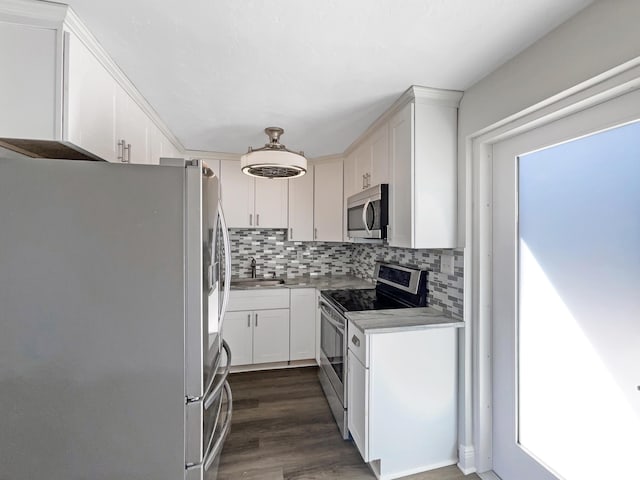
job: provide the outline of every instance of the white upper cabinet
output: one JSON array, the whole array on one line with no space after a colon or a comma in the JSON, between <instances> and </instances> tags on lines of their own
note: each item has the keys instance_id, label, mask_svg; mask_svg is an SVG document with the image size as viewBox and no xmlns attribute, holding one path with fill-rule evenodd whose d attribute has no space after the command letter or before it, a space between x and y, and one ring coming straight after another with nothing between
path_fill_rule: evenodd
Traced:
<instances>
[{"instance_id":1,"label":"white upper cabinet","mask_svg":"<svg viewBox=\"0 0 640 480\"><path fill-rule=\"evenodd\" d=\"M222 205L226 216L227 224L230 228L243 228L254 227L254 211L255 183L253 178L246 175L241 171L239 162L234 160L221 160L221 189Z\"/></svg>"},{"instance_id":2,"label":"white upper cabinet","mask_svg":"<svg viewBox=\"0 0 640 480\"><path fill-rule=\"evenodd\" d=\"M32 138L50 140L61 134L55 120L60 114L60 84L56 82L58 65L56 61L57 53L57 31L54 27L48 28L38 28L27 25L8 23L0 14L0 63L2 70L0 77L0 104L2 111L0 118L0 138Z\"/></svg>"},{"instance_id":3,"label":"white upper cabinet","mask_svg":"<svg viewBox=\"0 0 640 480\"><path fill-rule=\"evenodd\" d=\"M289 179L289 200L288 204L289 212L289 226L288 239L298 241L313 241L314 225L313 221L314 217L314 171L312 167L309 167L306 174L300 178Z\"/></svg>"},{"instance_id":4,"label":"white upper cabinet","mask_svg":"<svg viewBox=\"0 0 640 480\"><path fill-rule=\"evenodd\" d=\"M63 136L70 142L92 153L105 160L112 162L117 161L116 120L116 90L120 88L112 77L83 43L68 33L65 37L66 70L64 74L66 86L66 131Z\"/></svg>"},{"instance_id":5,"label":"white upper cabinet","mask_svg":"<svg viewBox=\"0 0 640 480\"><path fill-rule=\"evenodd\" d=\"M389 159L390 157L388 136L388 126L386 123L373 133L370 140L369 147L371 163L368 187L389 182Z\"/></svg>"},{"instance_id":6,"label":"white upper cabinet","mask_svg":"<svg viewBox=\"0 0 640 480\"><path fill-rule=\"evenodd\" d=\"M461 96L460 92L421 89L414 92L417 96L393 116L389 123L391 162L390 203L390 221L388 231L389 246L415 248L456 248L456 215L457 161L456 157L457 107Z\"/></svg>"},{"instance_id":7,"label":"white upper cabinet","mask_svg":"<svg viewBox=\"0 0 640 480\"><path fill-rule=\"evenodd\" d=\"M265 228L287 228L288 224L288 186L289 180L283 179L269 179L255 178L255 226Z\"/></svg>"},{"instance_id":8,"label":"white upper cabinet","mask_svg":"<svg viewBox=\"0 0 640 480\"><path fill-rule=\"evenodd\" d=\"M320 241L343 242L343 159L338 159L319 161L314 166L314 239Z\"/></svg>"},{"instance_id":9,"label":"white upper cabinet","mask_svg":"<svg viewBox=\"0 0 640 480\"><path fill-rule=\"evenodd\" d=\"M348 168L349 172L348 179L346 174L347 168L345 162L345 196L348 197L360 191L379 184L389 182L389 159L390 155L389 146L389 133L388 124L385 123L375 129L372 133L359 143L349 156L346 162L350 164Z\"/></svg>"},{"instance_id":10,"label":"white upper cabinet","mask_svg":"<svg viewBox=\"0 0 640 480\"><path fill-rule=\"evenodd\" d=\"M0 60L3 70L0 80L0 104L4 113L0 119L0 141L8 148L38 156L58 158L98 158L112 162L157 163L159 149L152 145L152 140L173 146L172 156L176 156L178 149L159 129L159 138L154 137L161 122L151 108L66 5L41 2L10 3L6 5L0 4Z\"/></svg>"},{"instance_id":11,"label":"white upper cabinet","mask_svg":"<svg viewBox=\"0 0 640 480\"><path fill-rule=\"evenodd\" d=\"M124 89L118 86L116 89L116 134L117 160L124 163L141 164L151 163L150 159L149 144L149 128L147 118L143 111Z\"/></svg>"},{"instance_id":12,"label":"white upper cabinet","mask_svg":"<svg viewBox=\"0 0 640 480\"><path fill-rule=\"evenodd\" d=\"M371 171L371 158L370 145L368 139L355 150L355 167L356 169L355 174L356 188L358 191L366 189L370 183Z\"/></svg>"},{"instance_id":13,"label":"white upper cabinet","mask_svg":"<svg viewBox=\"0 0 640 480\"><path fill-rule=\"evenodd\" d=\"M227 224L231 228L287 228L288 180L276 179L257 179L242 173L239 162L235 160L221 160L222 203L227 220Z\"/></svg>"}]
</instances>

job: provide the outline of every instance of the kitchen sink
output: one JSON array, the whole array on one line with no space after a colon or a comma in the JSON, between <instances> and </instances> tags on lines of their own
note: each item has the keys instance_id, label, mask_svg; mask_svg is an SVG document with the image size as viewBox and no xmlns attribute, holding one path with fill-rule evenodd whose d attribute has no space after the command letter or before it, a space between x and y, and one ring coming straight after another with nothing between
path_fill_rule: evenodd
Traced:
<instances>
[{"instance_id":1,"label":"kitchen sink","mask_svg":"<svg viewBox=\"0 0 640 480\"><path fill-rule=\"evenodd\" d=\"M246 279L236 279L231 281L231 287L250 287L271 286L275 286L284 284L286 282L282 279L260 278L248 278Z\"/></svg>"}]
</instances>

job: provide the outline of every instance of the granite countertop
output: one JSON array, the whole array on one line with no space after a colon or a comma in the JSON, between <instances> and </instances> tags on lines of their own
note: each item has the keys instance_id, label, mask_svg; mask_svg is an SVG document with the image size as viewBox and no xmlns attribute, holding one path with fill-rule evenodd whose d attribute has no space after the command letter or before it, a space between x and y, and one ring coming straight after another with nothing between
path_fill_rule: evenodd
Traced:
<instances>
[{"instance_id":1,"label":"granite countertop","mask_svg":"<svg viewBox=\"0 0 640 480\"><path fill-rule=\"evenodd\" d=\"M274 288L313 288L321 290L340 289L360 289L375 288L375 284L370 281L351 275L320 275L316 276L284 277L284 284L257 286L248 286L232 285L231 290L245 290Z\"/></svg>"},{"instance_id":2,"label":"granite countertop","mask_svg":"<svg viewBox=\"0 0 640 480\"><path fill-rule=\"evenodd\" d=\"M357 328L365 334L372 334L426 329L433 328L443 328L448 327L459 328L464 326L464 322L454 318L447 314L432 307L419 307L415 308L380 310L347 312L345 315Z\"/></svg>"}]
</instances>

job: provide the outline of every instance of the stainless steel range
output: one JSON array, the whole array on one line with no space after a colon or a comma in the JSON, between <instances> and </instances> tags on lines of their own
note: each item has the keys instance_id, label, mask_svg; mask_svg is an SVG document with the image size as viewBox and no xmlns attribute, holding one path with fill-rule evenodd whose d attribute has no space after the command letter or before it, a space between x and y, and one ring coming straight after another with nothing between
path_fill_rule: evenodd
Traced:
<instances>
[{"instance_id":1,"label":"stainless steel range","mask_svg":"<svg viewBox=\"0 0 640 480\"><path fill-rule=\"evenodd\" d=\"M374 274L376 282L375 288L363 289L326 290L321 293L320 301L321 315L321 344L319 378L324 392L343 438L348 440L349 436L347 425L347 381L346 356L348 339L346 337L346 312L355 311L397 309L402 308L423 307L427 305L427 271L400 265L376 263Z\"/></svg>"}]
</instances>

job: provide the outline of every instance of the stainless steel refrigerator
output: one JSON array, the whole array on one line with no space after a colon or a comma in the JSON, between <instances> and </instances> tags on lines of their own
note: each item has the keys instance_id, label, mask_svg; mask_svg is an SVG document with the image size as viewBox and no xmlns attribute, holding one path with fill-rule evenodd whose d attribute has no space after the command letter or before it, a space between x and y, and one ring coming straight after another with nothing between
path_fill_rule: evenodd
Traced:
<instances>
[{"instance_id":1,"label":"stainless steel refrigerator","mask_svg":"<svg viewBox=\"0 0 640 480\"><path fill-rule=\"evenodd\" d=\"M220 207L218 179L204 162L163 158L160 165L133 165L65 160L27 159L0 159L0 480L45 479L54 480L143 480L210 479L216 476L219 455L230 425L232 406L231 391L226 380L230 353L219 334L228 296L230 265L227 230Z\"/></svg>"}]
</instances>

